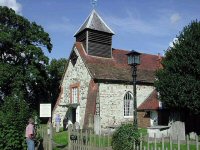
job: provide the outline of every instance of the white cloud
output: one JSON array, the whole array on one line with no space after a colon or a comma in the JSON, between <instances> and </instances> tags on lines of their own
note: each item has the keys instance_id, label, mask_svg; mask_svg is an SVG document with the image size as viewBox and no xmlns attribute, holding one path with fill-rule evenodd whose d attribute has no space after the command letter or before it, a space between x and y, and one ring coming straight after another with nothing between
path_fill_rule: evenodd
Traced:
<instances>
[{"instance_id":1,"label":"white cloud","mask_svg":"<svg viewBox=\"0 0 200 150\"><path fill-rule=\"evenodd\" d=\"M169 43L169 47L173 47L175 42L176 44L178 42L178 38L174 38L172 42Z\"/></svg>"},{"instance_id":2,"label":"white cloud","mask_svg":"<svg viewBox=\"0 0 200 150\"><path fill-rule=\"evenodd\" d=\"M16 13L21 14L22 9L22 5L15 0L0 0L0 6L6 6L13 9L13 11L14 9Z\"/></svg>"},{"instance_id":3,"label":"white cloud","mask_svg":"<svg viewBox=\"0 0 200 150\"><path fill-rule=\"evenodd\" d=\"M181 16L177 13L175 13L171 15L170 18L171 23L174 24L178 22L181 18Z\"/></svg>"}]
</instances>

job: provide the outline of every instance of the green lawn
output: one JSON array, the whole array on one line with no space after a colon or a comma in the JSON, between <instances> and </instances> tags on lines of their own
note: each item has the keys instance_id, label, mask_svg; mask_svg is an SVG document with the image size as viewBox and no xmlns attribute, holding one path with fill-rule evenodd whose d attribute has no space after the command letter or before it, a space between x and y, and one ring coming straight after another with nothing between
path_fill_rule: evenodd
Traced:
<instances>
[{"instance_id":1,"label":"green lawn","mask_svg":"<svg viewBox=\"0 0 200 150\"><path fill-rule=\"evenodd\" d=\"M68 132L66 131L61 131L63 132L55 133L54 133L53 137L53 141L58 144L64 145L68 145Z\"/></svg>"},{"instance_id":2,"label":"green lawn","mask_svg":"<svg viewBox=\"0 0 200 150\"><path fill-rule=\"evenodd\" d=\"M55 150L59 150L67 146L68 144L68 132L66 131L62 131L58 133L54 132L53 137L53 141L55 142L55 146L57 146L53 149Z\"/></svg>"},{"instance_id":3,"label":"green lawn","mask_svg":"<svg viewBox=\"0 0 200 150\"><path fill-rule=\"evenodd\" d=\"M55 146L54 150L59 150L68 145L68 131L62 131L58 133L54 132L53 136L53 140L56 144L55 143L56 148ZM106 137L102 136L100 137L95 135L91 135L90 139L89 137L87 138L91 145L96 145L102 147L106 147L111 145L111 137L105 136Z\"/></svg>"}]
</instances>

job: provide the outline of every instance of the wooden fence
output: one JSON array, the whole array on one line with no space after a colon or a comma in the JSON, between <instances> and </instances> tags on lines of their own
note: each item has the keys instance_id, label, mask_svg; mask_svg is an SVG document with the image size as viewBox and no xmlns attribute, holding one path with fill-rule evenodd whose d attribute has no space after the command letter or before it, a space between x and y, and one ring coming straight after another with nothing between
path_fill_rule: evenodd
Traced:
<instances>
[{"instance_id":1,"label":"wooden fence","mask_svg":"<svg viewBox=\"0 0 200 150\"><path fill-rule=\"evenodd\" d=\"M38 150L51 150L53 149L52 142L53 142L52 139L52 135L53 129L51 124L47 124L49 125L41 125L41 126L37 128L37 133L41 138L41 140L37 144L35 149Z\"/></svg>"},{"instance_id":2,"label":"wooden fence","mask_svg":"<svg viewBox=\"0 0 200 150\"><path fill-rule=\"evenodd\" d=\"M188 135L186 140L184 141L179 140L178 136L176 140L172 140L172 137L168 137L156 138L156 135L154 135L154 138L149 138L147 135L143 137L142 135L141 135L139 144L135 144L133 141L133 150L199 150L199 139L197 135L195 140L189 140ZM93 131L87 130L70 130L69 133L69 141L68 150L112 150L111 143L111 136L109 135L96 135L91 132Z\"/></svg>"},{"instance_id":3,"label":"wooden fence","mask_svg":"<svg viewBox=\"0 0 200 150\"><path fill-rule=\"evenodd\" d=\"M68 147L69 150L112 150L111 145L111 136L109 135L97 135L93 134L91 130L76 130L70 129L69 132L69 142L70 140Z\"/></svg>"},{"instance_id":4,"label":"wooden fence","mask_svg":"<svg viewBox=\"0 0 200 150\"><path fill-rule=\"evenodd\" d=\"M162 136L161 138L156 138L156 136L154 133L154 138L149 138L147 134L146 138L141 136L140 144L136 146L134 143L134 150L199 150L199 139L197 135L196 136L195 140L189 140L189 138L190 137L186 136L186 140L179 140L179 138L178 136L176 140L172 140L171 136L167 137Z\"/></svg>"}]
</instances>

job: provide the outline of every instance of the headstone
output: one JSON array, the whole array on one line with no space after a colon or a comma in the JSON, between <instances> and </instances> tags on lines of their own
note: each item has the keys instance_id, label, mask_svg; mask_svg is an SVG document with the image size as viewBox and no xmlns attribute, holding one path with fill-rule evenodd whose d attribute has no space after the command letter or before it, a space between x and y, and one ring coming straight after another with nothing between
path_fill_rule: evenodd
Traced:
<instances>
[{"instance_id":1,"label":"headstone","mask_svg":"<svg viewBox=\"0 0 200 150\"><path fill-rule=\"evenodd\" d=\"M101 126L100 125L101 119L99 115L95 115L94 118L94 130L95 134L99 135L100 133L101 135Z\"/></svg>"},{"instance_id":2,"label":"headstone","mask_svg":"<svg viewBox=\"0 0 200 150\"><path fill-rule=\"evenodd\" d=\"M78 122L75 122L74 125L76 130L79 130L80 128L80 126Z\"/></svg>"},{"instance_id":3,"label":"headstone","mask_svg":"<svg viewBox=\"0 0 200 150\"><path fill-rule=\"evenodd\" d=\"M171 125L170 130L170 134L173 140L177 140L178 137L180 141L181 140L185 140L185 123L180 121L174 121L176 122L172 122Z\"/></svg>"},{"instance_id":4,"label":"headstone","mask_svg":"<svg viewBox=\"0 0 200 150\"><path fill-rule=\"evenodd\" d=\"M194 132L190 132L189 135L190 139L195 140L196 138L196 133Z\"/></svg>"}]
</instances>

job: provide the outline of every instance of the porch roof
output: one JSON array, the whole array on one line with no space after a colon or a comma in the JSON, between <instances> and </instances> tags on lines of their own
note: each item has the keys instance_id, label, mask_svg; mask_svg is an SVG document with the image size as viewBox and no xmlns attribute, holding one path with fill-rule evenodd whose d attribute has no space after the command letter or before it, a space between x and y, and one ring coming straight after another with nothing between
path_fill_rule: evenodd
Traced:
<instances>
[{"instance_id":1,"label":"porch roof","mask_svg":"<svg viewBox=\"0 0 200 150\"><path fill-rule=\"evenodd\" d=\"M158 110L159 109L159 105L158 94L156 90L154 90L150 95L137 109L138 111L149 110Z\"/></svg>"}]
</instances>

